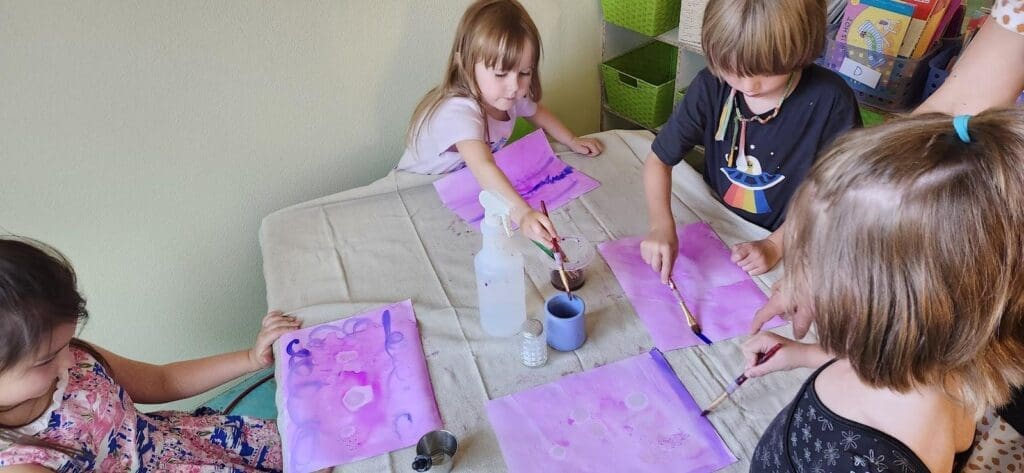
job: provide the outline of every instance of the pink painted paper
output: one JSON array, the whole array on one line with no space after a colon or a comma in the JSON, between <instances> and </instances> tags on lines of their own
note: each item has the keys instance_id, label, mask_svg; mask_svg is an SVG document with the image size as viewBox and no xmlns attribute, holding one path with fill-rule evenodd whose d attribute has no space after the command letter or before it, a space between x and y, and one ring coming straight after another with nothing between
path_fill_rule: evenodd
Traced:
<instances>
[{"instance_id":1,"label":"pink painted paper","mask_svg":"<svg viewBox=\"0 0 1024 473\"><path fill-rule=\"evenodd\" d=\"M495 431L508 469L510 473L559 472L657 472L693 473L715 471L736 461L708 419L699 415L701 411L660 351L653 351L580 373L564 377L554 382L490 401L486 407L491 424Z\"/></svg>"},{"instance_id":2,"label":"pink painted paper","mask_svg":"<svg viewBox=\"0 0 1024 473\"><path fill-rule=\"evenodd\" d=\"M283 336L277 343L279 429L281 433L286 471L300 473L352 462L413 445L425 433L440 428L441 424L422 348L411 301L407 300L333 322L306 328Z\"/></svg>"},{"instance_id":3,"label":"pink painted paper","mask_svg":"<svg viewBox=\"0 0 1024 473\"><path fill-rule=\"evenodd\" d=\"M496 163L508 178L519 194L535 209L540 209L540 201L544 200L549 210L557 209L575 198L600 186L599 182L567 164L556 157L542 129L537 130L506 146L494 154ZM436 181L434 185L443 204L472 226L477 229L483 217L483 209L478 200L481 188L469 169L464 168Z\"/></svg>"},{"instance_id":4,"label":"pink painted paper","mask_svg":"<svg viewBox=\"0 0 1024 473\"><path fill-rule=\"evenodd\" d=\"M746 272L731 261L731 252L705 222L677 226L679 253L673 268L672 276L687 306L701 325L703 334L714 342L748 333L755 312L766 303L767 297ZM640 249L641 237L631 237L600 244L599 250L650 333L656 347L667 351L703 343L693 334L669 287L660 281L660 276L641 258ZM764 328L776 327L784 322L775 317Z\"/></svg>"}]
</instances>

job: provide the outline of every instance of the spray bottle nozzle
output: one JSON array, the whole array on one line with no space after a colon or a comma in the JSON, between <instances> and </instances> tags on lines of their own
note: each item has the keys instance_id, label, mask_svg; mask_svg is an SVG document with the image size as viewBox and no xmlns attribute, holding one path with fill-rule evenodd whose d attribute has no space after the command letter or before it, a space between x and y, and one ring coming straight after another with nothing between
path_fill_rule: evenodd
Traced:
<instances>
[{"instance_id":1,"label":"spray bottle nozzle","mask_svg":"<svg viewBox=\"0 0 1024 473\"><path fill-rule=\"evenodd\" d=\"M510 224L510 218L511 208L505 199L498 194L484 189L479 195L479 200L484 209L484 223L494 226L500 225L504 230L508 237L512 237L513 233Z\"/></svg>"}]
</instances>

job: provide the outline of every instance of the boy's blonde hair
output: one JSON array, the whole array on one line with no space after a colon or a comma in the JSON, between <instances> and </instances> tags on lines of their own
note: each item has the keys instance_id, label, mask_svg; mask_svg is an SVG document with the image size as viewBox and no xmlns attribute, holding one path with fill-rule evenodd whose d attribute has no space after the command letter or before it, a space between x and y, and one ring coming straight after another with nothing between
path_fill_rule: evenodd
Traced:
<instances>
[{"instance_id":1,"label":"boy's blonde hair","mask_svg":"<svg viewBox=\"0 0 1024 473\"><path fill-rule=\"evenodd\" d=\"M485 66L507 71L516 66L527 51L531 51L535 61L528 95L534 102L540 102L542 93L540 75L536 67L540 61L542 47L539 32L523 6L517 0L479 0L469 6L460 21L449 57L445 74L442 83L427 93L417 106L411 118L407 134L407 144L413 144L419 132L443 100L454 97L466 97L474 99L483 111L479 89L476 84L474 70L476 63L483 62ZM487 139L486 116L484 116L485 134L481 139Z\"/></svg>"},{"instance_id":2,"label":"boy's blonde hair","mask_svg":"<svg viewBox=\"0 0 1024 473\"><path fill-rule=\"evenodd\" d=\"M1024 382L1024 246L1024 110L1002 110L983 113L969 120L970 143L960 141L948 116L935 114L898 120L882 126L854 131L838 139L823 155L795 195L788 216L785 287L797 305L814 313L821 346L831 354L848 359L860 379L870 386L903 392L924 386L940 387L967 406L978 410L1003 404L1009 397L1010 387Z\"/></svg>"},{"instance_id":3,"label":"boy's blonde hair","mask_svg":"<svg viewBox=\"0 0 1024 473\"><path fill-rule=\"evenodd\" d=\"M701 38L708 68L712 74L720 77L724 73L745 77L760 75L779 75L791 73L810 65L823 51L825 43L826 17L825 0L710 0L705 8Z\"/></svg>"}]
</instances>

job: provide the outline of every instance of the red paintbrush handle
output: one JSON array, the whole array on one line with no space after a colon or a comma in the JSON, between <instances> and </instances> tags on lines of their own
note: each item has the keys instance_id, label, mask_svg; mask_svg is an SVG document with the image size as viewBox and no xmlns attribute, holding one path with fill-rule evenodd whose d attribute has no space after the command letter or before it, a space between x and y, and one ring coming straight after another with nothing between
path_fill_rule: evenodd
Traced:
<instances>
[{"instance_id":1,"label":"red paintbrush handle","mask_svg":"<svg viewBox=\"0 0 1024 473\"><path fill-rule=\"evenodd\" d=\"M782 347L782 343L777 343L764 353L758 353L755 363L755 366L762 364L767 361L779 351ZM745 374L741 374L736 380L736 385L742 385L748 378Z\"/></svg>"}]
</instances>

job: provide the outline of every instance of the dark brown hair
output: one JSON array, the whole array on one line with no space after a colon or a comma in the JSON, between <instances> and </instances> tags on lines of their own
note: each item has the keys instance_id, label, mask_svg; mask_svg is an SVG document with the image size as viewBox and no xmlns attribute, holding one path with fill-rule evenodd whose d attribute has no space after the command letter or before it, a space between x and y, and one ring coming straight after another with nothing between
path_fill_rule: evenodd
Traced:
<instances>
[{"instance_id":1,"label":"dark brown hair","mask_svg":"<svg viewBox=\"0 0 1024 473\"><path fill-rule=\"evenodd\" d=\"M67 324L77 324L86 320L88 316L84 298L78 290L76 274L65 256L55 249L41 242L21 237L0 237L0 372L11 368L28 357L34 356L39 348L57 327ZM0 439L9 442L52 449L74 457L79 451L49 441L19 434L11 430L0 427ZM102 357L91 346L74 338L72 345L93 355L102 363Z\"/></svg>"}]
</instances>

